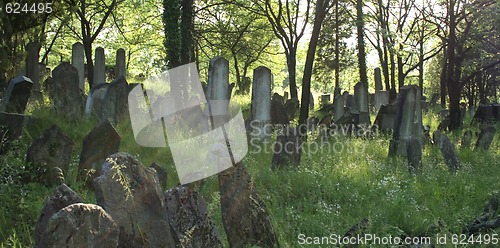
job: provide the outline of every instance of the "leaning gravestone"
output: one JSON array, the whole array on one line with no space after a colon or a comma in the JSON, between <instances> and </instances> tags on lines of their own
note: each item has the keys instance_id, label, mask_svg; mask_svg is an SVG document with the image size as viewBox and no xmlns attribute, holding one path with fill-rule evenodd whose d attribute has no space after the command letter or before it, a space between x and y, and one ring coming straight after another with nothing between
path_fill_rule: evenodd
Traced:
<instances>
[{"instance_id":1,"label":"leaning gravestone","mask_svg":"<svg viewBox=\"0 0 500 248\"><path fill-rule=\"evenodd\" d=\"M281 102L279 98L273 97L272 101L271 102L271 120L272 124L278 124L287 125L289 124L289 120L282 102Z\"/></svg>"},{"instance_id":2,"label":"leaning gravestone","mask_svg":"<svg viewBox=\"0 0 500 248\"><path fill-rule=\"evenodd\" d=\"M374 99L375 97L375 109L378 111L381 107L381 106L389 104L389 91L376 91L375 94Z\"/></svg>"},{"instance_id":3,"label":"leaning gravestone","mask_svg":"<svg viewBox=\"0 0 500 248\"><path fill-rule=\"evenodd\" d=\"M455 149L453 145L448 138L446 134L442 133L439 133L439 147L446 164L451 172L456 172L461 166L460 162L457 155L456 154Z\"/></svg>"},{"instance_id":4,"label":"leaning gravestone","mask_svg":"<svg viewBox=\"0 0 500 248\"><path fill-rule=\"evenodd\" d=\"M495 127L491 126L487 126L482 128L477 141L476 145L476 149L487 150L488 150L491 145L496 132L496 131Z\"/></svg>"},{"instance_id":5,"label":"leaning gravestone","mask_svg":"<svg viewBox=\"0 0 500 248\"><path fill-rule=\"evenodd\" d=\"M105 83L102 84L94 85L90 91L88 95L86 100L85 111L84 111L86 115L92 115L98 117L100 117L104 115L104 110L102 110L106 107L104 105L106 93L110 85L111 84Z\"/></svg>"},{"instance_id":6,"label":"leaning gravestone","mask_svg":"<svg viewBox=\"0 0 500 248\"><path fill-rule=\"evenodd\" d=\"M377 116L374 123L378 126L379 130L383 131L394 130L395 122L396 117L398 112L398 104L399 103L395 102L394 103L387 105L382 105L378 112Z\"/></svg>"},{"instance_id":7,"label":"leaning gravestone","mask_svg":"<svg viewBox=\"0 0 500 248\"><path fill-rule=\"evenodd\" d=\"M11 80L7 89L6 93L2 99L0 106L0 112L16 113L23 114L30 96L33 83L29 78L23 76L19 76L12 79Z\"/></svg>"},{"instance_id":8,"label":"leaning gravestone","mask_svg":"<svg viewBox=\"0 0 500 248\"><path fill-rule=\"evenodd\" d=\"M128 116L128 84L125 79L125 77L119 77L111 82L107 88L106 94L104 96L101 107L102 109L102 114L101 118L106 119L110 119L113 123L118 123L123 120Z\"/></svg>"},{"instance_id":9,"label":"leaning gravestone","mask_svg":"<svg viewBox=\"0 0 500 248\"><path fill-rule=\"evenodd\" d=\"M407 147L407 155L409 170L411 174L414 174L422 170L422 165L421 161L422 157L422 150L420 142L420 140L415 138L410 138L412 139L407 140L406 149Z\"/></svg>"},{"instance_id":10,"label":"leaning gravestone","mask_svg":"<svg viewBox=\"0 0 500 248\"><path fill-rule=\"evenodd\" d=\"M64 208L72 204L77 203L81 203L82 199L78 196L79 195L75 192L65 184L62 184L58 186L50 197L46 199L39 218L36 224L35 231L35 247L40 248L39 244L40 245L44 239L44 232L47 228L47 224L52 216L59 211Z\"/></svg>"},{"instance_id":11,"label":"leaning gravestone","mask_svg":"<svg viewBox=\"0 0 500 248\"><path fill-rule=\"evenodd\" d=\"M341 118L344 116L345 110L344 104L345 106L345 100L343 96L341 95L337 95L334 100L334 122L336 122Z\"/></svg>"},{"instance_id":12,"label":"leaning gravestone","mask_svg":"<svg viewBox=\"0 0 500 248\"><path fill-rule=\"evenodd\" d=\"M253 184L252 180L242 162L220 173L218 177L222 216L222 220L227 236L230 247L245 247L249 246L272 247L279 246L271 222L269 214L266 207L255 190Z\"/></svg>"},{"instance_id":13,"label":"leaning gravestone","mask_svg":"<svg viewBox=\"0 0 500 248\"><path fill-rule=\"evenodd\" d=\"M299 128L286 126L281 130L277 137L276 141L273 146L272 170L284 168L288 166L294 167L298 167L300 163L301 155L302 143L298 134Z\"/></svg>"},{"instance_id":14,"label":"leaning gravestone","mask_svg":"<svg viewBox=\"0 0 500 248\"><path fill-rule=\"evenodd\" d=\"M167 212L164 209L165 205L164 198L155 172L145 167L137 160L128 153L116 153L109 157L102 167L102 175L95 179L94 184L96 198L98 205L102 206L113 219L119 228L120 232L119 237L119 247L175 247L175 243L168 220Z\"/></svg>"},{"instance_id":15,"label":"leaning gravestone","mask_svg":"<svg viewBox=\"0 0 500 248\"><path fill-rule=\"evenodd\" d=\"M209 65L207 92L206 97L209 104L213 122L215 127L218 127L226 123L226 115L229 101L228 94L230 88L229 81L229 64L228 60L223 57L218 56L211 59Z\"/></svg>"},{"instance_id":16,"label":"leaning gravestone","mask_svg":"<svg viewBox=\"0 0 500 248\"><path fill-rule=\"evenodd\" d=\"M260 66L254 70L252 89L251 114L252 112L252 127L257 130L252 130L252 137L259 139L263 139L269 137L271 134L271 125L269 125L271 122L271 85L272 75L270 70L266 67Z\"/></svg>"},{"instance_id":17,"label":"leaning gravestone","mask_svg":"<svg viewBox=\"0 0 500 248\"><path fill-rule=\"evenodd\" d=\"M221 238L214 224L210 219L206 204L203 198L193 189L182 185L180 185L167 191L165 194L166 207L167 215L170 216L169 221L180 241L180 246L185 247L222 247Z\"/></svg>"},{"instance_id":18,"label":"leaning gravestone","mask_svg":"<svg viewBox=\"0 0 500 248\"><path fill-rule=\"evenodd\" d=\"M369 109L368 88L366 84L359 82L354 86L354 93L357 109L359 113L357 113L358 115L355 119L355 125L357 126L360 124L368 125L372 122L370 120Z\"/></svg>"},{"instance_id":19,"label":"leaning gravestone","mask_svg":"<svg viewBox=\"0 0 500 248\"><path fill-rule=\"evenodd\" d=\"M90 204L76 203L62 209L51 217L47 225L47 228L44 233L40 248L49 247L93 248L114 248L118 246L119 230L112 218L98 205Z\"/></svg>"},{"instance_id":20,"label":"leaning gravestone","mask_svg":"<svg viewBox=\"0 0 500 248\"><path fill-rule=\"evenodd\" d=\"M118 78L122 77L126 78L126 59L125 50L122 48L121 48L117 50L116 55L115 77Z\"/></svg>"},{"instance_id":21,"label":"leaning gravestone","mask_svg":"<svg viewBox=\"0 0 500 248\"><path fill-rule=\"evenodd\" d=\"M55 184L60 182L61 172L63 177L67 176L68 171L71 158L71 154L73 146L73 142L64 134L58 126L54 125L47 129L42 136L34 140L33 144L28 149L26 159L26 163L31 163L34 169L41 173L41 182L50 185Z\"/></svg>"},{"instance_id":22,"label":"leaning gravestone","mask_svg":"<svg viewBox=\"0 0 500 248\"><path fill-rule=\"evenodd\" d=\"M406 142L409 139L414 138L422 140L423 136L423 132L420 88L414 85L401 87L398 101L399 105L394 125L395 127L393 137L390 142L389 155L398 155L405 156L407 155Z\"/></svg>"},{"instance_id":23,"label":"leaning gravestone","mask_svg":"<svg viewBox=\"0 0 500 248\"><path fill-rule=\"evenodd\" d=\"M105 161L107 157L119 151L118 150L121 138L113 126L108 120L105 120L98 125L83 139L83 143L78 170L78 178L83 181L87 181L88 177L91 183L95 177L98 176L101 170L101 166Z\"/></svg>"},{"instance_id":24,"label":"leaning gravestone","mask_svg":"<svg viewBox=\"0 0 500 248\"><path fill-rule=\"evenodd\" d=\"M50 93L49 95L52 101L57 114L62 116L68 120L73 120L81 118L83 111L83 96L79 86L79 77L77 69L67 62L63 62L54 69L52 73L52 82L50 88Z\"/></svg>"}]
</instances>

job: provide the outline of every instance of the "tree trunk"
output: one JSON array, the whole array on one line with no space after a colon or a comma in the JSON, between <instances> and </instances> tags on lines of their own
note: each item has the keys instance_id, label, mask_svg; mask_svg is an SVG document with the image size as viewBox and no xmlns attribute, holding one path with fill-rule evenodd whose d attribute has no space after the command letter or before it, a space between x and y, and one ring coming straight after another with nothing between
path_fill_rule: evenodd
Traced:
<instances>
[{"instance_id":1,"label":"tree trunk","mask_svg":"<svg viewBox=\"0 0 500 248\"><path fill-rule=\"evenodd\" d=\"M297 87L296 80L296 52L295 48L290 48L290 52L287 56L287 64L289 75L289 85L291 99L292 98L298 99Z\"/></svg>"},{"instance_id":2,"label":"tree trunk","mask_svg":"<svg viewBox=\"0 0 500 248\"><path fill-rule=\"evenodd\" d=\"M339 60L340 53L339 48L339 21L339 15L338 10L339 6L338 1L335 1L335 60L334 64L335 78L335 92L339 90L340 90L340 86L339 73L340 69Z\"/></svg>"},{"instance_id":3,"label":"tree trunk","mask_svg":"<svg viewBox=\"0 0 500 248\"><path fill-rule=\"evenodd\" d=\"M450 118L449 129L454 130L459 128L461 124L460 103L460 93L461 89L459 79L455 70L458 69L456 66L455 49L457 45L456 36L456 20L454 11L455 7L455 0L450 0L449 3L448 16L449 14L449 31L447 53L448 57L447 80L448 91L449 99L449 108Z\"/></svg>"},{"instance_id":4,"label":"tree trunk","mask_svg":"<svg viewBox=\"0 0 500 248\"><path fill-rule=\"evenodd\" d=\"M92 55L92 43L88 41L89 40L84 38L83 43L85 54L87 65L87 75L89 87L90 90L93 87L94 83L94 67Z\"/></svg>"},{"instance_id":5,"label":"tree trunk","mask_svg":"<svg viewBox=\"0 0 500 248\"><path fill-rule=\"evenodd\" d=\"M364 18L362 7L363 9L363 0L357 0L356 3L356 21L357 31L358 61L360 81L367 86L368 84L367 72L366 65L366 57L364 37L364 22L363 18Z\"/></svg>"},{"instance_id":6,"label":"tree trunk","mask_svg":"<svg viewBox=\"0 0 500 248\"><path fill-rule=\"evenodd\" d=\"M440 78L440 95L441 107L445 109L446 103L447 87L446 82L446 78L448 65L447 63L448 59L447 50L447 46L445 41L443 41L443 44L445 44L443 48L443 57L442 68Z\"/></svg>"}]
</instances>

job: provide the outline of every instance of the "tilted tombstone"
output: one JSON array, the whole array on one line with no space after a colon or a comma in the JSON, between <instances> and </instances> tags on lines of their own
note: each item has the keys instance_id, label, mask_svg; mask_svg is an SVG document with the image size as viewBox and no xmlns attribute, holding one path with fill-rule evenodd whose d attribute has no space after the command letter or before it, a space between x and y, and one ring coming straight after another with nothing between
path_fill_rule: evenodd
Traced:
<instances>
[{"instance_id":1,"label":"tilted tombstone","mask_svg":"<svg viewBox=\"0 0 500 248\"><path fill-rule=\"evenodd\" d=\"M106 83L105 64L105 57L104 48L100 47L96 48L95 51L94 72L93 77L94 75L94 80L93 85L97 85L99 84Z\"/></svg>"},{"instance_id":2,"label":"tilted tombstone","mask_svg":"<svg viewBox=\"0 0 500 248\"><path fill-rule=\"evenodd\" d=\"M495 135L496 131L495 127L491 126L486 126L482 128L481 127L481 131L478 137L478 139L476 143L476 149L487 150L488 150L492 143Z\"/></svg>"},{"instance_id":3,"label":"tilted tombstone","mask_svg":"<svg viewBox=\"0 0 500 248\"><path fill-rule=\"evenodd\" d=\"M256 191L253 185L252 179L241 161L238 164L218 174L218 179L222 217L222 222L228 238L229 247L245 247L249 246L270 247L278 247L278 243L267 208Z\"/></svg>"},{"instance_id":4,"label":"tilted tombstone","mask_svg":"<svg viewBox=\"0 0 500 248\"><path fill-rule=\"evenodd\" d=\"M368 102L368 90L367 85L364 84L360 82L358 82L354 87L354 95L356 103L357 108L359 112L367 112L369 111Z\"/></svg>"},{"instance_id":5,"label":"tilted tombstone","mask_svg":"<svg viewBox=\"0 0 500 248\"><path fill-rule=\"evenodd\" d=\"M97 116L99 117L103 115L103 107L105 99L106 94L110 84L104 83L102 84L94 85L90 91L87 97L85 107L85 111L84 111L86 115L91 115Z\"/></svg>"},{"instance_id":6,"label":"tilted tombstone","mask_svg":"<svg viewBox=\"0 0 500 248\"><path fill-rule=\"evenodd\" d=\"M175 247L174 235L171 231L171 227L169 223L169 217L165 209L165 200L159 184L158 179L154 170L146 168L139 161L129 154L120 152L110 156L102 166L102 175L98 177L94 180L95 193L97 204L103 207L116 223L120 231L119 236L119 247Z\"/></svg>"},{"instance_id":7,"label":"tilted tombstone","mask_svg":"<svg viewBox=\"0 0 500 248\"><path fill-rule=\"evenodd\" d=\"M414 85L409 85L401 88L398 100L399 104L398 111L395 121L395 125L393 137L390 142L389 155L397 155L406 156L407 152L406 145L406 141L411 138L415 138L421 140L423 137L423 132L420 88Z\"/></svg>"},{"instance_id":8,"label":"tilted tombstone","mask_svg":"<svg viewBox=\"0 0 500 248\"><path fill-rule=\"evenodd\" d=\"M102 114L101 118L110 120L114 123L118 123L128 117L128 96L129 90L128 84L124 77L119 77L111 82L107 88L106 92L102 101L102 105L98 107L102 108Z\"/></svg>"},{"instance_id":9,"label":"tilted tombstone","mask_svg":"<svg viewBox=\"0 0 500 248\"><path fill-rule=\"evenodd\" d=\"M358 112L358 109L355 97L353 96L355 95L347 94L345 96L346 102L346 106L349 110L349 112Z\"/></svg>"},{"instance_id":10,"label":"tilted tombstone","mask_svg":"<svg viewBox=\"0 0 500 248\"><path fill-rule=\"evenodd\" d=\"M255 129L251 131L251 135L256 138L261 139L268 138L271 134L271 125L269 125L271 122L271 85L272 75L270 70L267 67L261 66L254 70L252 88L252 99L251 104L252 122L251 126Z\"/></svg>"},{"instance_id":11,"label":"tilted tombstone","mask_svg":"<svg viewBox=\"0 0 500 248\"><path fill-rule=\"evenodd\" d=\"M272 124L275 124L288 125L290 121L288 116L283 105L283 104L279 98L273 97L272 101L271 102L271 120Z\"/></svg>"},{"instance_id":12,"label":"tilted tombstone","mask_svg":"<svg viewBox=\"0 0 500 248\"><path fill-rule=\"evenodd\" d=\"M10 80L10 82L6 92L0 104L0 112L16 113L23 114L26 108L26 106L30 96L33 83L30 78L22 76L18 76Z\"/></svg>"},{"instance_id":13,"label":"tilted tombstone","mask_svg":"<svg viewBox=\"0 0 500 248\"><path fill-rule=\"evenodd\" d=\"M119 230L113 219L106 212L102 207L92 204L76 203L63 208L52 216L47 224L47 228L44 233L40 247L64 247L81 248L104 247L117 247L119 242Z\"/></svg>"},{"instance_id":14,"label":"tilted tombstone","mask_svg":"<svg viewBox=\"0 0 500 248\"><path fill-rule=\"evenodd\" d=\"M80 196L65 184L63 183L57 187L50 197L46 199L40 215L35 228L35 237L34 239L35 243L35 247L40 247L40 245L44 239L44 232L46 229L50 218L56 213L62 209L72 204L78 203L82 203L83 201Z\"/></svg>"},{"instance_id":15,"label":"tilted tombstone","mask_svg":"<svg viewBox=\"0 0 500 248\"><path fill-rule=\"evenodd\" d=\"M459 169L460 169L461 165L457 155L455 151L455 147L454 146L448 138L446 134L442 133L439 133L439 147L446 164L451 172L455 172Z\"/></svg>"},{"instance_id":16,"label":"tilted tombstone","mask_svg":"<svg viewBox=\"0 0 500 248\"><path fill-rule=\"evenodd\" d=\"M85 86L85 67L84 58L85 60L84 49L83 44L79 42L72 44L72 55L71 64L77 69L78 73L78 84L81 91L82 92L84 92Z\"/></svg>"},{"instance_id":17,"label":"tilted tombstone","mask_svg":"<svg viewBox=\"0 0 500 248\"><path fill-rule=\"evenodd\" d=\"M26 76L32 80L33 84L33 88L36 90L40 90L40 78L39 59L40 43L38 42L29 42L27 45L27 49L26 49L28 56L27 54L26 63Z\"/></svg>"},{"instance_id":18,"label":"tilted tombstone","mask_svg":"<svg viewBox=\"0 0 500 248\"><path fill-rule=\"evenodd\" d=\"M63 62L54 69L52 73L52 82L50 88L50 93L49 95L53 103L56 113L63 116L66 120L73 120L80 119L82 115L84 106L84 101L83 96L78 84L78 72L76 68L67 62Z\"/></svg>"},{"instance_id":19,"label":"tilted tombstone","mask_svg":"<svg viewBox=\"0 0 500 248\"><path fill-rule=\"evenodd\" d=\"M191 187L183 185L180 185L168 190L165 194L166 210L169 217L170 224L173 228L176 235L179 238L181 247L222 247L221 237L214 224L210 218L206 204L202 196Z\"/></svg>"},{"instance_id":20,"label":"tilted tombstone","mask_svg":"<svg viewBox=\"0 0 500 248\"><path fill-rule=\"evenodd\" d=\"M381 106L389 104L389 91L376 91L375 94L375 109L376 111L380 110Z\"/></svg>"},{"instance_id":21,"label":"tilted tombstone","mask_svg":"<svg viewBox=\"0 0 500 248\"><path fill-rule=\"evenodd\" d=\"M51 185L59 183L61 180L61 175L63 178L68 175L70 160L71 162L71 154L73 146L73 141L65 135L59 127L54 125L44 132L42 136L34 140L32 144L28 149L26 159L26 163L31 163L34 169L41 173L39 180L47 185Z\"/></svg>"},{"instance_id":22,"label":"tilted tombstone","mask_svg":"<svg viewBox=\"0 0 500 248\"><path fill-rule=\"evenodd\" d=\"M98 176L101 170L101 166L105 161L107 157L119 151L118 150L121 138L109 120L105 120L95 127L84 137L78 170L78 174L79 180L93 182L94 178Z\"/></svg>"},{"instance_id":23,"label":"tilted tombstone","mask_svg":"<svg viewBox=\"0 0 500 248\"><path fill-rule=\"evenodd\" d=\"M377 116L374 123L378 126L379 130L384 131L394 130L394 126L398 108L398 104L396 101L391 104L386 105L382 105L378 112Z\"/></svg>"},{"instance_id":24,"label":"tilted tombstone","mask_svg":"<svg viewBox=\"0 0 500 248\"><path fill-rule=\"evenodd\" d=\"M122 77L126 79L126 58L125 51L123 48L119 48L116 53L115 78L119 78Z\"/></svg>"}]
</instances>

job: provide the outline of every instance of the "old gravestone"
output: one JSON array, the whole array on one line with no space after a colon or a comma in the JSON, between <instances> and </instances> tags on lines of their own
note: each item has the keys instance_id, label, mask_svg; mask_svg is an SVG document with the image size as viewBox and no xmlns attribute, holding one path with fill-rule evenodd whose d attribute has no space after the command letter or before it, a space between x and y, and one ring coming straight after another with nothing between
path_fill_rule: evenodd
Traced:
<instances>
[{"instance_id":1,"label":"old gravestone","mask_svg":"<svg viewBox=\"0 0 500 248\"><path fill-rule=\"evenodd\" d=\"M83 111L83 96L79 86L79 78L77 69L67 62L63 62L54 69L52 73L52 81L49 94L57 114L62 116L68 120L75 120L81 118Z\"/></svg>"},{"instance_id":2,"label":"old gravestone","mask_svg":"<svg viewBox=\"0 0 500 248\"><path fill-rule=\"evenodd\" d=\"M102 175L95 179L94 184L96 199L98 205L102 206L115 222L120 230L118 247L122 248L129 247L175 247L175 243L166 211L164 210L165 204L163 195L155 172L151 169L146 168L137 160L128 153L116 153L109 157L102 167Z\"/></svg>"},{"instance_id":3,"label":"old gravestone","mask_svg":"<svg viewBox=\"0 0 500 248\"><path fill-rule=\"evenodd\" d=\"M337 95L334 100L334 122L336 122L341 118L344 116L345 110L344 104L345 106L345 100L343 96L341 95Z\"/></svg>"},{"instance_id":4,"label":"old gravestone","mask_svg":"<svg viewBox=\"0 0 500 248\"><path fill-rule=\"evenodd\" d=\"M271 102L271 120L272 124L277 124L288 125L289 123L289 118L282 103L279 98L273 97L272 101Z\"/></svg>"},{"instance_id":5,"label":"old gravestone","mask_svg":"<svg viewBox=\"0 0 500 248\"><path fill-rule=\"evenodd\" d=\"M59 177L67 175L71 158L71 154L73 146L73 142L64 134L58 126L54 125L44 132L42 136L34 140L32 145L28 149L26 159L26 163L31 163L33 167L40 175L40 181L49 185L58 183L62 179Z\"/></svg>"},{"instance_id":6,"label":"old gravestone","mask_svg":"<svg viewBox=\"0 0 500 248\"><path fill-rule=\"evenodd\" d=\"M383 90L381 74L381 71L379 67L376 67L374 70L375 89L375 91L381 91Z\"/></svg>"},{"instance_id":7,"label":"old gravestone","mask_svg":"<svg viewBox=\"0 0 500 248\"><path fill-rule=\"evenodd\" d=\"M408 143L406 144L407 154L408 164L410 173L413 174L422 170L422 162L421 164L422 156L422 150L420 142L420 140L415 138L411 138L406 141Z\"/></svg>"},{"instance_id":8,"label":"old gravestone","mask_svg":"<svg viewBox=\"0 0 500 248\"><path fill-rule=\"evenodd\" d=\"M118 246L119 229L111 217L99 205L89 204L77 203L68 206L62 209L51 217L47 224L47 228L44 233L40 248L59 247L86 248L114 248Z\"/></svg>"},{"instance_id":9,"label":"old gravestone","mask_svg":"<svg viewBox=\"0 0 500 248\"><path fill-rule=\"evenodd\" d=\"M171 225L179 238L181 247L222 247L221 238L214 224L210 219L206 204L203 198L193 188L186 186L180 185L168 190L165 194L165 198L167 215L170 216L169 220Z\"/></svg>"},{"instance_id":10,"label":"old gravestone","mask_svg":"<svg viewBox=\"0 0 500 248\"><path fill-rule=\"evenodd\" d=\"M72 45L72 55L71 64L77 69L78 73L78 84L81 91L84 92L85 86L85 67L84 58L85 60L84 53L84 48L82 43L78 42Z\"/></svg>"},{"instance_id":11,"label":"old gravestone","mask_svg":"<svg viewBox=\"0 0 500 248\"><path fill-rule=\"evenodd\" d=\"M407 156L406 141L412 138L423 139L423 132L420 88L414 85L401 87L398 100L399 106L394 125L394 130L393 137L390 142L389 155L398 155Z\"/></svg>"},{"instance_id":12,"label":"old gravestone","mask_svg":"<svg viewBox=\"0 0 500 248\"><path fill-rule=\"evenodd\" d=\"M121 138L109 120L104 120L98 125L83 139L83 143L78 170L78 174L79 180L87 181L87 177L92 182L95 177L98 176L101 170L101 166L105 161L107 157L119 151L118 150Z\"/></svg>"},{"instance_id":13,"label":"old gravestone","mask_svg":"<svg viewBox=\"0 0 500 248\"><path fill-rule=\"evenodd\" d=\"M378 112L377 116L375 120L374 124L378 126L379 130L384 131L394 130L394 126L398 108L398 104L399 105L396 101L391 104L386 105L382 105Z\"/></svg>"},{"instance_id":14,"label":"old gravestone","mask_svg":"<svg viewBox=\"0 0 500 248\"><path fill-rule=\"evenodd\" d=\"M358 82L354 87L354 95L356 103L357 109L359 112L359 118L357 123L355 124L370 124L369 108L368 95L368 87L365 83Z\"/></svg>"},{"instance_id":15,"label":"old gravestone","mask_svg":"<svg viewBox=\"0 0 500 248\"><path fill-rule=\"evenodd\" d=\"M85 111L84 111L86 115L92 115L97 116L99 117L103 115L103 108L105 108L104 104L106 93L110 85L111 84L104 83L102 84L94 85L90 91L87 97L85 107Z\"/></svg>"},{"instance_id":16,"label":"old gravestone","mask_svg":"<svg viewBox=\"0 0 500 248\"><path fill-rule=\"evenodd\" d=\"M488 150L491 145L496 132L496 131L495 127L491 126L486 126L482 128L481 127L481 131L478 137L478 139L476 143L476 149L487 150Z\"/></svg>"},{"instance_id":17,"label":"old gravestone","mask_svg":"<svg viewBox=\"0 0 500 248\"><path fill-rule=\"evenodd\" d=\"M26 47L27 54L26 63L26 75L29 79L30 78L33 83L33 87L36 91L40 89L40 78L39 59L40 43L38 42L29 42Z\"/></svg>"},{"instance_id":18,"label":"old gravestone","mask_svg":"<svg viewBox=\"0 0 500 248\"><path fill-rule=\"evenodd\" d=\"M93 77L94 75L94 80L93 84L96 85L104 83L106 83L105 66L105 57L104 48L100 47L96 48L95 51L94 72Z\"/></svg>"},{"instance_id":19,"label":"old gravestone","mask_svg":"<svg viewBox=\"0 0 500 248\"><path fill-rule=\"evenodd\" d=\"M446 164L451 172L456 172L461 166L460 162L456 153L455 150L454 146L448 138L446 134L439 132L439 133L437 140L439 141L439 147Z\"/></svg>"},{"instance_id":20,"label":"old gravestone","mask_svg":"<svg viewBox=\"0 0 500 248\"><path fill-rule=\"evenodd\" d=\"M117 50L116 55L116 63L115 74L115 78L117 78L121 77L126 78L126 59L125 50L122 48L121 48Z\"/></svg>"},{"instance_id":21,"label":"old gravestone","mask_svg":"<svg viewBox=\"0 0 500 248\"><path fill-rule=\"evenodd\" d=\"M4 154L8 149L10 142L17 140L21 136L26 117L25 115L9 113L0 112L0 155Z\"/></svg>"},{"instance_id":22,"label":"old gravestone","mask_svg":"<svg viewBox=\"0 0 500 248\"><path fill-rule=\"evenodd\" d=\"M19 76L10 80L10 82L6 92L0 104L0 112L16 113L23 114L30 96L33 83L29 78L23 76Z\"/></svg>"},{"instance_id":23,"label":"old gravestone","mask_svg":"<svg viewBox=\"0 0 500 248\"><path fill-rule=\"evenodd\" d=\"M118 123L128 117L128 84L124 77L119 77L111 82L108 87L106 93L102 102L105 105L101 106L102 110L102 114L101 118L110 119L113 123Z\"/></svg>"},{"instance_id":24,"label":"old gravestone","mask_svg":"<svg viewBox=\"0 0 500 248\"><path fill-rule=\"evenodd\" d=\"M272 168L273 170L278 169L290 167L298 167L300 163L301 156L302 144L299 134L299 129L295 127L284 126L279 132L276 141L273 145L273 151Z\"/></svg>"},{"instance_id":25,"label":"old gravestone","mask_svg":"<svg viewBox=\"0 0 500 248\"><path fill-rule=\"evenodd\" d=\"M79 195L75 192L65 184L60 184L55 190L50 197L46 199L40 215L35 228L35 247L39 248L44 238L44 231L46 230L49 219L56 213L62 209L72 204L77 203L81 203L82 199L78 196Z\"/></svg>"},{"instance_id":26,"label":"old gravestone","mask_svg":"<svg viewBox=\"0 0 500 248\"><path fill-rule=\"evenodd\" d=\"M389 103L389 91L376 91L375 94L374 99L375 97L375 109L376 111L380 110L381 106L390 104Z\"/></svg>"},{"instance_id":27,"label":"old gravestone","mask_svg":"<svg viewBox=\"0 0 500 248\"><path fill-rule=\"evenodd\" d=\"M477 109L473 117L472 124L479 122L479 123L488 122L493 122L495 121L495 117L493 113L493 106L489 105L480 105Z\"/></svg>"},{"instance_id":28,"label":"old gravestone","mask_svg":"<svg viewBox=\"0 0 500 248\"><path fill-rule=\"evenodd\" d=\"M230 247L244 247L248 246L273 247L279 246L272 225L269 214L266 207L255 190L253 184L252 180L242 162L218 174L219 187L222 216L222 220L227 236Z\"/></svg>"},{"instance_id":29,"label":"old gravestone","mask_svg":"<svg viewBox=\"0 0 500 248\"><path fill-rule=\"evenodd\" d=\"M227 122L226 118L227 118L226 114L228 110L228 103L229 99L228 92L230 91L229 78L229 64L228 60L223 57L217 56L210 60L209 67L207 90L206 97L209 105L214 126L217 127L222 125Z\"/></svg>"},{"instance_id":30,"label":"old gravestone","mask_svg":"<svg viewBox=\"0 0 500 248\"><path fill-rule=\"evenodd\" d=\"M252 89L251 114L252 112L252 127L254 127L254 130L252 130L251 134L254 138L263 139L269 137L271 134L271 125L269 125L271 122L271 85L272 75L270 70L266 67L260 66L254 70Z\"/></svg>"}]
</instances>

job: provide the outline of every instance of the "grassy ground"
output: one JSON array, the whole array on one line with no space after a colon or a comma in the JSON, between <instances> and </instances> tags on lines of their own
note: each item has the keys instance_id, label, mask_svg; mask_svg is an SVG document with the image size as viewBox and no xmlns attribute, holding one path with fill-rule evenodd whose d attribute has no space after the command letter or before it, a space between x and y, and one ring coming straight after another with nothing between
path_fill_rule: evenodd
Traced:
<instances>
[{"instance_id":1,"label":"grassy ground","mask_svg":"<svg viewBox=\"0 0 500 248\"><path fill-rule=\"evenodd\" d=\"M268 207L280 244L284 247L299 247L299 234L309 237L320 237L332 234L343 235L354 225L365 218L369 219L366 232L380 236L428 236L459 234L465 226L482 213L484 204L491 193L500 189L500 141L498 132L491 150L486 152L467 149L459 149L462 130L448 135L456 146L463 168L456 174L449 173L438 148L428 144L423 147L423 172L415 177L409 175L405 159L399 158L391 159L387 158L390 135L381 135L369 139L336 137L329 140L330 150L314 151L315 147L306 148L299 169L295 170L271 171L272 147L268 144L261 150L251 146L244 163L254 179L257 190ZM94 195L75 180L83 138L98 121L89 119L75 123L66 123L50 112L46 106L29 109L36 120L35 124L26 129L22 138L11 152L0 158L0 247L32 247L34 227L43 204L44 199L50 195L55 187L47 187L34 183L23 184L21 178L32 169L23 162L29 144L52 124L57 124L74 142L70 171L64 181L89 203L95 203ZM120 149L136 156L145 166L155 162L169 170L168 188L179 183L169 150L139 147L133 139L130 124L125 123L116 127L122 138ZM208 179L201 189L219 231L223 233L216 176ZM437 111L432 111L424 115L424 123L435 129L438 123ZM249 100L245 98L237 98L245 114L248 114ZM466 126L475 131L479 128Z\"/></svg>"}]
</instances>

